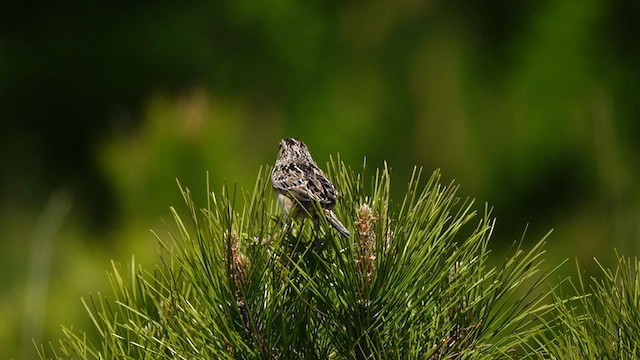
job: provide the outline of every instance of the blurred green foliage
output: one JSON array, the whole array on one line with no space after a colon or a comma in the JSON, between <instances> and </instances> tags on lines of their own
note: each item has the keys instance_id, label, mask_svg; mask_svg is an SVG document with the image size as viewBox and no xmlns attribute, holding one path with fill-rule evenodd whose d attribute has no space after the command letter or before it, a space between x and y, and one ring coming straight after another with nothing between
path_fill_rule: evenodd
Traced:
<instances>
[{"instance_id":1,"label":"blurred green foliage","mask_svg":"<svg viewBox=\"0 0 640 360\"><path fill-rule=\"evenodd\" d=\"M640 193L637 186L640 169L640 89L639 4L631 1L461 1L335 2L277 1L119 3L14 4L0 15L0 248L0 318L0 357L29 358L32 350L28 330L44 318L44 326L31 337L55 338L61 324L77 324L85 318L78 297L106 288L104 274L111 258L125 262L133 253L143 261L154 262L154 240L148 233L179 199L175 177L194 190L203 189L207 170L214 188L226 182L249 185L261 164L273 162L279 138L293 136L303 139L321 165L334 153L357 168L365 156L374 168L388 160L394 175L393 191L399 195L414 165L442 169L445 178L455 178L467 194L493 205L498 221L494 247L518 238L527 223L534 239L555 227L549 242L549 261L558 263L566 257L588 259L596 254L605 264L612 259L614 246L627 256L639 252ZM51 266L35 312L26 306L27 289L33 285L29 265L38 250L37 230L52 192L69 193L74 206L51 241ZM591 273L595 264L584 260L581 267Z\"/></svg>"}]
</instances>

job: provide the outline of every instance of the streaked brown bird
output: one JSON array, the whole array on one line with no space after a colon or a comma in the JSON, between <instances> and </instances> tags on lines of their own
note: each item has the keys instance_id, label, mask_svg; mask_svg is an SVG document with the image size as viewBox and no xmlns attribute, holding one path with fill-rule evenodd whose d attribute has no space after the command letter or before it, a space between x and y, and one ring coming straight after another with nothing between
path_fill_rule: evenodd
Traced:
<instances>
[{"instance_id":1,"label":"streaked brown bird","mask_svg":"<svg viewBox=\"0 0 640 360\"><path fill-rule=\"evenodd\" d=\"M278 155L271 176L272 185L276 192L278 201L287 216L316 218L318 216L315 203L320 205L328 222L344 237L350 237L350 233L345 226L341 223L332 210L335 204L338 195L336 189L312 158L307 147L302 141L292 138L280 140Z\"/></svg>"}]
</instances>

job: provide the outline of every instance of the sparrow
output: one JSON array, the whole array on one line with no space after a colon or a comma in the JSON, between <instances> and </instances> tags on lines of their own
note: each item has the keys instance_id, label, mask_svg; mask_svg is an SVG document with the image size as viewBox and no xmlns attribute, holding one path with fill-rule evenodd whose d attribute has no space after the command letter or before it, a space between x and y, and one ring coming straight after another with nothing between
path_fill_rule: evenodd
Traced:
<instances>
[{"instance_id":1,"label":"sparrow","mask_svg":"<svg viewBox=\"0 0 640 360\"><path fill-rule=\"evenodd\" d=\"M344 237L350 237L350 233L340 221L332 210L335 204L338 195L336 189L312 158L307 146L300 140L292 138L281 139L279 146L279 152L271 176L272 185L277 195L278 202L282 206L285 216L316 218L323 215L331 225ZM323 214L318 214L318 208L317 203Z\"/></svg>"}]
</instances>

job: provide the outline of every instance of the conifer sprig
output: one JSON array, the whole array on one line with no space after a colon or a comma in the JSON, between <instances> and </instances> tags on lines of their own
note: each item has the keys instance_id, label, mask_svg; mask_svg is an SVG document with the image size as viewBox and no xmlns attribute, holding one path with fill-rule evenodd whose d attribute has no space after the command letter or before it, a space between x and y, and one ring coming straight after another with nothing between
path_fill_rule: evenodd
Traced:
<instances>
[{"instance_id":1,"label":"conifer sprig","mask_svg":"<svg viewBox=\"0 0 640 360\"><path fill-rule=\"evenodd\" d=\"M566 296L561 293L554 294L556 306L550 319L546 323L547 332L538 337L540 347L537 351L540 357L552 359L636 359L640 357L640 262L637 258L631 259L617 254L618 261L614 270L607 269L598 262L603 276L599 278L592 278L585 282L578 267L577 283L570 281L574 295Z\"/></svg>"},{"instance_id":2,"label":"conifer sprig","mask_svg":"<svg viewBox=\"0 0 640 360\"><path fill-rule=\"evenodd\" d=\"M487 207L479 220L472 201L457 198L457 184L443 185L437 170L423 183L420 169L415 170L403 200L395 203L390 197L391 178L387 166L375 172L370 185L366 187L364 175L355 173L339 161L330 160L328 175L342 196L334 210L353 234L351 238L340 237L324 219L301 221L285 227L270 188L268 167L260 171L253 192L243 192L237 201L236 191L209 192L206 208L197 208L189 190L181 187L189 217L172 208L173 220L166 236L158 236L161 263L151 272L131 263L126 271L114 263L111 279L113 295L91 297L85 304L95 326L98 340L90 341L85 333L67 329L62 340L47 355L41 347L41 357L63 358L238 359L318 358L339 359L423 358L442 359L490 359L520 357L533 347L531 340L543 330L538 322L551 308L543 302L548 293L542 285L549 273L542 268L543 239L527 252L517 244L500 267L489 266L487 245L495 224Z\"/></svg>"}]
</instances>

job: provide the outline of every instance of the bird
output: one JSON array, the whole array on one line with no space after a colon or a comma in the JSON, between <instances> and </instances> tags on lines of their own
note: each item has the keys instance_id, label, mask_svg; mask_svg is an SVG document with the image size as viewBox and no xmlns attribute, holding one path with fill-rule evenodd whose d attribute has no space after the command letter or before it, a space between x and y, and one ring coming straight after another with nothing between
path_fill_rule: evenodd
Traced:
<instances>
[{"instance_id":1,"label":"bird","mask_svg":"<svg viewBox=\"0 0 640 360\"><path fill-rule=\"evenodd\" d=\"M338 195L335 187L329 180L321 169L317 166L304 142L294 138L285 138L280 141L278 155L271 174L272 185L277 195L277 199L286 216L316 218L320 215L324 216L327 220L342 236L349 238L351 235L347 228L343 225L332 210L336 202Z\"/></svg>"}]
</instances>

